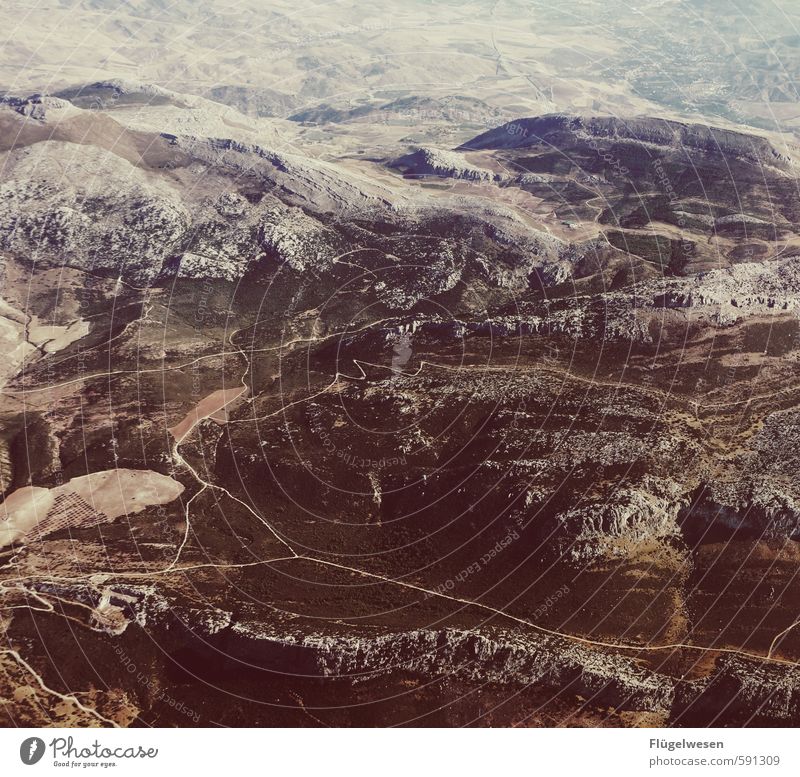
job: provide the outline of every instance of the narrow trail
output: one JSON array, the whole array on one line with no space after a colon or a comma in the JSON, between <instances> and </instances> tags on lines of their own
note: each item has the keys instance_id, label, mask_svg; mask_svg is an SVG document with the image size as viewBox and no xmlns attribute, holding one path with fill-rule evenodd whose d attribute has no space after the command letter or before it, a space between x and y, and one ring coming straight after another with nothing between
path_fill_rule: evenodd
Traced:
<instances>
[{"instance_id":1,"label":"narrow trail","mask_svg":"<svg viewBox=\"0 0 800 777\"><path fill-rule=\"evenodd\" d=\"M175 440L172 450L173 459L178 466L184 466L201 487L200 491L193 495L187 503L185 512L186 524L186 532L175 559L171 565L171 569L178 563L182 551L186 544L191 530L190 513L190 506L193 500L207 489L213 489L222 492L232 500L243 506L267 528L276 539L290 551L293 556L298 556L294 550L274 529L271 525L248 504L234 495L225 487L206 480L187 462L180 452L180 447L192 434L202 419L198 418L179 440ZM246 380L250 369L250 361L243 349L237 348L239 352L245 360L246 365L241 377L241 383L244 390L249 390ZM232 347L236 347L233 343L233 337L237 334L238 330L231 333L228 341Z\"/></svg>"},{"instance_id":2,"label":"narrow trail","mask_svg":"<svg viewBox=\"0 0 800 777\"><path fill-rule=\"evenodd\" d=\"M111 719L107 718L92 708L85 705L73 694L63 694L47 686L42 678L28 662L15 649L0 649L0 655L9 655L33 677L37 685L45 692L63 701L76 706L82 711L94 717L103 723L111 726L115 728L120 728L119 724Z\"/></svg>"},{"instance_id":3,"label":"narrow trail","mask_svg":"<svg viewBox=\"0 0 800 777\"><path fill-rule=\"evenodd\" d=\"M201 487L200 491L191 498L187 504L186 517L186 533L175 560L172 564L173 568L177 563L188 538L190 531L189 505L194 498L207 489L213 489L221 492L242 506L266 527L277 540L290 551L293 557L298 557L293 549L274 529L271 525L248 504L234 495L225 487L205 480L200 475L183 457L179 450L181 443L176 441L173 447L172 454L176 464L186 468ZM181 442L185 442L189 435L188 433Z\"/></svg>"},{"instance_id":4,"label":"narrow trail","mask_svg":"<svg viewBox=\"0 0 800 777\"><path fill-rule=\"evenodd\" d=\"M293 554L287 558L264 561L269 564L289 560L303 560L356 574L367 578L413 590L428 596L434 596L479 609L510 620L544 634L599 648L639 652L672 651L682 649L706 653L722 653L740 655L750 659L773 662L786 665L797 666L798 662L777 658L772 655L774 644L783 633L776 637L767 655L732 648L700 646L695 644L678 642L656 645L641 645L596 640L544 627L526 619L512 615L505 611L476 601L453 596L400 580L379 575L357 568L298 553L287 541L282 538L266 519L256 513L248 505L232 495L227 489L206 482L186 463L197 481L213 488L218 488L245 507L262 522L279 541ZM341 378L365 381L367 377L362 365L384 369L392 369L386 366L353 359L361 375L353 376L337 372L330 384L309 396L295 401L257 419L239 419L248 421L265 419L283 412L288 408L311 400L331 390ZM438 368L459 371L464 368L457 366L436 364L422 360L416 372L406 374L411 377L419 376L426 365ZM598 381L577 377L566 371L565 375L577 380L597 385ZM642 389L632 384L609 383L616 388ZM249 367L249 361L242 379L243 386ZM497 367L488 369L502 370L507 368ZM176 444L174 453L180 457Z\"/></svg>"},{"instance_id":5,"label":"narrow trail","mask_svg":"<svg viewBox=\"0 0 800 777\"><path fill-rule=\"evenodd\" d=\"M655 645L646 645L595 640L566 632L550 629L481 602L453 596L404 581L375 574L361 569L298 553L287 540L283 538L267 520L244 501L233 494L225 487L206 480L181 456L180 447L197 427L195 423L191 430L178 442L173 445L172 454L176 464L185 467L201 488L190 499L186 506L186 532L173 561L165 569L139 573L99 572L92 575L125 578L188 572L197 569L236 569L296 560L302 560L345 571L370 579L416 591L429 597L433 596L485 611L547 635L598 648L637 652L661 652L681 649L706 653L739 655L749 659L797 667L798 662L777 658L772 655L776 642L796 624L783 631L774 638L770 649L766 655L733 648L704 646L679 642ZM190 535L190 507L192 502L207 489L217 490L242 506L251 514L290 552L287 556L238 564L199 564L181 567L177 565ZM227 423L250 423L277 415L289 408L309 401L329 391L342 379L362 381L368 379L363 366L390 370L389 366L353 359L360 375L349 375L338 371L331 382L321 390L285 405L271 413L255 418L233 420ZM676 399L660 390L615 382L605 383L573 374L567 371L539 368L546 372L561 374L565 377L594 386L604 385L618 389L644 390L647 394L659 394L664 398ZM423 360L414 373L401 373L408 377L416 377L427 367L456 371L462 371L469 368L431 362ZM246 379L251 363L242 349L238 349L247 362L241 378L242 386L247 387ZM476 371L507 371L508 367L488 367L475 366ZM228 339L232 344L236 331ZM0 588L4 588L6 583L0 583Z\"/></svg>"},{"instance_id":6,"label":"narrow trail","mask_svg":"<svg viewBox=\"0 0 800 777\"><path fill-rule=\"evenodd\" d=\"M767 653L767 657L771 658L776 646L780 640L796 627L800 625L800 621L796 621L786 628L784 629L775 636L771 643Z\"/></svg>"},{"instance_id":7,"label":"narrow trail","mask_svg":"<svg viewBox=\"0 0 800 777\"><path fill-rule=\"evenodd\" d=\"M793 667L800 666L800 662L779 658L772 655L776 642L800 622L794 624L780 632L774 639L767 655L735 648L707 646L681 642L674 642L655 645L617 642L593 639L545 627L501 609L473 600L454 596L416 584L366 571L362 569L315 557L296 553L288 543L280 537L264 519L254 513L290 551L290 555L251 562L227 564L223 563L203 563L177 567L174 562L164 569L135 572L116 571L96 572L74 577L61 577L43 574L24 576L15 581L30 580L36 578L74 582L87 581L92 585L94 578L105 583L110 579L149 579L156 575L182 574L201 569L232 570L296 561L304 561L352 573L368 579L418 592L428 597L435 597L460 604L466 607L473 607L503 618L545 635L597 648L638 653L643 652L649 653L682 650L713 654L727 654L741 656L751 660L779 664ZM0 589L8 590L6 584L13 581L2 581Z\"/></svg>"},{"instance_id":8,"label":"narrow trail","mask_svg":"<svg viewBox=\"0 0 800 777\"><path fill-rule=\"evenodd\" d=\"M73 379L56 383L32 387L11 388L6 386L1 390L0 394L17 395L27 395L46 392L100 378L111 378L129 375L138 375L162 373L183 370L205 360L220 358L224 358L235 353L244 354L244 350L232 344L236 351L227 350L203 355L177 365L166 367L166 366L144 369L133 369L95 372ZM322 336L300 337L282 342L277 345L264 348L250 350L251 355L279 351L300 343L320 343L336 337L351 336L367 330L384 323L398 320L398 317L389 317L377 320L358 328L338 331ZM246 330L242 329L235 331L234 335Z\"/></svg>"},{"instance_id":9,"label":"narrow trail","mask_svg":"<svg viewBox=\"0 0 800 777\"><path fill-rule=\"evenodd\" d=\"M401 586L431 596L435 596L468 606L475 607L510 620L544 634L582 644L607 649L641 652L672 651L682 649L707 653L722 653L740 655L754 660L767 661L797 667L800 663L770 656L732 648L701 646L689 643L674 643L654 645L640 645L596 640L544 627L526 619L515 616L503 610L476 601L453 596L400 580L386 577L348 566L308 556L300 555L299 559L305 560L351 572L383 582Z\"/></svg>"},{"instance_id":10,"label":"narrow trail","mask_svg":"<svg viewBox=\"0 0 800 777\"><path fill-rule=\"evenodd\" d=\"M718 409L750 404L791 394L800 391L800 386L789 386L770 392L740 399L717 402L695 400L657 387L622 381L604 380L575 373L566 368L545 367L536 363L528 368L516 363L495 366L481 365L457 365L421 360L415 373L399 373L405 377L418 377L425 367L456 372L507 372L517 370L521 373L532 372L542 372L561 376L571 381L585 384L591 387L627 390L665 402L685 405L702 424L699 416L700 410ZM226 350L200 356L174 366L97 372L57 383L31 387L3 387L0 393L12 396L24 396L51 391L101 378L109 379L122 376L156 374L183 370L206 360L224 358L235 353L249 361L244 350L230 342L235 351ZM346 329L322 336L300 337L269 347L250 350L251 355L280 351L301 343L320 343L336 337L352 336L390 321L397 321L399 317L388 317L371 322L356 329ZM298 402L307 401L330 390L340 379L361 380L364 376L360 363L374 368L391 369L386 365L376 364L353 358L353 363L363 373L358 376L337 372L327 388ZM242 419L229 423L243 423ZM262 418L270 417L275 414L268 414Z\"/></svg>"},{"instance_id":11,"label":"narrow trail","mask_svg":"<svg viewBox=\"0 0 800 777\"><path fill-rule=\"evenodd\" d=\"M747 659L794 667L799 663L772 655L780 640L800 623L793 624L774 636L766 655L734 648L705 646L680 642L654 645L624 643L593 639L545 627L496 607L477 601L451 595L406 581L388 577L332 561L299 553L268 521L248 504L223 486L205 479L182 455L180 448L191 436L199 424L200 417L172 448L172 458L177 467L184 467L200 487L185 504L186 528L173 560L163 569L138 572L100 571L76 577L63 577L41 574L0 581L0 590L9 592L9 584L35 579L87 581L90 585L110 579L149 579L154 576L182 574L205 569L242 569L285 562L302 561L354 574L362 578L414 591L426 597L436 597L503 618L538 633L594 648L637 653L669 652L683 650L701 653L738 655ZM236 564L206 563L179 565L192 531L191 508L195 500L210 489L223 494L244 508L265 527L288 553L276 558ZM566 370L535 365L531 371L555 375L574 382L617 390L629 390L665 402L685 402L698 414L699 402L674 395L660 389L616 381L603 381L578 375ZM364 381L368 379L364 367L392 370L390 366L352 359L359 374L351 375L337 371L330 383L320 390L259 417L231 420L226 423L250 423L273 417L294 406L308 402L330 391L342 380ZM0 652L11 657L30 674L43 691L71 704L105 724L118 727L117 723L84 704L72 694L63 694L48 687L42 678L16 650L8 648ZM53 386L19 390L15 393L33 393L84 381L91 378L184 369L203 360L230 355L231 350L205 355L175 367L100 373ZM406 377L418 377L427 368L459 372L508 372L518 365L489 367L445 364L422 360L414 372L400 373ZM251 353L282 350L297 343L321 341L371 328L390 319L384 319L355 330L334 333L320 338L299 338ZM249 355L232 341L240 330L235 330L227 340L246 364L240 379L242 387L248 390L247 378L251 365ZM75 620L65 613L58 613L49 601L33 591L28 591L50 612ZM727 403L735 406L741 401Z\"/></svg>"}]
</instances>

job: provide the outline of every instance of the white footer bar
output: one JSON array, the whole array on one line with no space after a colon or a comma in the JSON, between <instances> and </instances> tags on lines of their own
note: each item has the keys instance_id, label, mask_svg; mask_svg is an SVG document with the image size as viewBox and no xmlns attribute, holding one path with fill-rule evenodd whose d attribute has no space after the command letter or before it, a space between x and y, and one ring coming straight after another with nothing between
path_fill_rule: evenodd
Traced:
<instances>
[{"instance_id":1,"label":"white footer bar","mask_svg":"<svg viewBox=\"0 0 800 777\"><path fill-rule=\"evenodd\" d=\"M620 730L598 729L359 729L130 729L126 730L0 729L0 774L93 773L165 775L212 775L223 777L250 773L288 775L415 777L419 775L529 775L582 774L588 777L675 774L742 775L754 773L772 775L800 775L797 731L790 729L634 729Z\"/></svg>"}]
</instances>

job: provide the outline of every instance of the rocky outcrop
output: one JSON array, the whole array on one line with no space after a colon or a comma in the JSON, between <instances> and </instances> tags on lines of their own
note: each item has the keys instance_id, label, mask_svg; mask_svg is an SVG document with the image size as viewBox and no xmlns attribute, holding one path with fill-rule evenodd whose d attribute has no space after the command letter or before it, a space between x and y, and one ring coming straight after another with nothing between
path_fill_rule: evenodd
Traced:
<instances>
[{"instance_id":1,"label":"rocky outcrop","mask_svg":"<svg viewBox=\"0 0 800 777\"><path fill-rule=\"evenodd\" d=\"M67 101L55 96L37 94L26 97L7 96L0 98L0 105L6 105L28 119L39 122L43 122L53 120L58 121L77 113L76 109Z\"/></svg>"},{"instance_id":2,"label":"rocky outcrop","mask_svg":"<svg viewBox=\"0 0 800 777\"><path fill-rule=\"evenodd\" d=\"M400 157L392 162L392 166L401 169L406 176L449 178L479 182L498 180L499 176L489 171L475 166L466 161L460 153L430 148L420 148L415 151Z\"/></svg>"},{"instance_id":3,"label":"rocky outcrop","mask_svg":"<svg viewBox=\"0 0 800 777\"><path fill-rule=\"evenodd\" d=\"M489 149L524 148L543 143L560 148L567 148L580 143L589 145L593 142L622 141L641 143L668 149L676 149L715 156L738 158L787 171L791 169L791 159L787 154L776 148L766 138L701 124L689 124L646 117L627 119L612 117L585 117L560 114L551 114L538 117L517 119L490 130L465 143L461 148L466 150Z\"/></svg>"},{"instance_id":4,"label":"rocky outcrop","mask_svg":"<svg viewBox=\"0 0 800 777\"><path fill-rule=\"evenodd\" d=\"M104 270L140 281L152 280L159 274L164 263L173 251L177 250L191 223L189 214L180 202L153 189L128 180L126 190L107 190L102 198L93 198L64 186L52 197L42 198L36 181L11 180L0 186L0 200L3 206L0 216L0 246L7 251L36 260L42 264L70 264L90 270Z\"/></svg>"},{"instance_id":5,"label":"rocky outcrop","mask_svg":"<svg viewBox=\"0 0 800 777\"><path fill-rule=\"evenodd\" d=\"M314 124L364 122L375 123L435 123L477 125L488 126L497 124L502 121L504 112L481 100L460 95L449 95L440 97L411 96L399 98L386 103L371 103L354 107L339 107L326 103L302 110L289 116L289 120Z\"/></svg>"},{"instance_id":6,"label":"rocky outcrop","mask_svg":"<svg viewBox=\"0 0 800 777\"><path fill-rule=\"evenodd\" d=\"M736 533L750 537L767 540L800 540L800 504L794 495L786 492L778 485L768 480L746 478L733 482L714 482L699 489L692 503L681 511L680 519L684 532L691 538L718 538L720 531L727 535Z\"/></svg>"},{"instance_id":7,"label":"rocky outcrop","mask_svg":"<svg viewBox=\"0 0 800 777\"><path fill-rule=\"evenodd\" d=\"M625 488L613 494L609 499L569 510L556 516L557 535L563 551L576 561L584 562L594 558L610 555L629 555L637 545L648 543L672 544L681 538L678 520L680 508L686 503L676 483L661 481L656 485L651 481L639 488Z\"/></svg>"},{"instance_id":8,"label":"rocky outcrop","mask_svg":"<svg viewBox=\"0 0 800 777\"><path fill-rule=\"evenodd\" d=\"M144 83L131 79L115 78L90 83L65 89L56 93L56 97L69 102L77 108L99 110L107 110L127 105L149 105L154 106L166 104L184 105L184 99L176 93L154 84Z\"/></svg>"},{"instance_id":9,"label":"rocky outcrop","mask_svg":"<svg viewBox=\"0 0 800 777\"><path fill-rule=\"evenodd\" d=\"M800 256L792 256L764 263L749 262L736 265L730 268L701 273L694 277L666 282L664 291L656 294L653 301L656 306L690 310L696 312L706 308L719 323L730 323L744 316L796 309L800 300Z\"/></svg>"},{"instance_id":10,"label":"rocky outcrop","mask_svg":"<svg viewBox=\"0 0 800 777\"><path fill-rule=\"evenodd\" d=\"M295 271L303 272L309 269L323 271L331 266L340 250L336 249L341 242L335 232L308 215L298 208L287 208L279 206L265 214L259 226L259 237L264 250L280 262L284 262Z\"/></svg>"},{"instance_id":11,"label":"rocky outcrop","mask_svg":"<svg viewBox=\"0 0 800 777\"><path fill-rule=\"evenodd\" d=\"M300 660L306 669L314 668L323 677L349 677L356 680L398 671L412 672L425 676L439 676L452 673L477 681L519 686L533 684L556 688L570 687L570 693L592 697L600 703L633 709L666 712L674 701L674 685L669 678L643 669L627 658L604 653L576 643L549 636L497 630L484 633L457 629L424 629L366 637L338 635L300 635L282 634L263 624L233 624L232 631L248 642L247 648L239 642L233 650L243 649L248 660L258 660L258 653L271 655L271 668L289 670L290 662Z\"/></svg>"},{"instance_id":12,"label":"rocky outcrop","mask_svg":"<svg viewBox=\"0 0 800 777\"><path fill-rule=\"evenodd\" d=\"M795 667L767 662L751 661L739 656L721 656L716 663L716 672L706 680L683 683L678 685L671 715L679 725L707 725L704 721L712 720L718 725L752 726L757 725L793 725L800 714L800 671Z\"/></svg>"},{"instance_id":13,"label":"rocky outcrop","mask_svg":"<svg viewBox=\"0 0 800 777\"><path fill-rule=\"evenodd\" d=\"M721 715L736 720L742 715L753 716L762 723L785 724L796 719L800 705L800 670L787 671L785 666L724 654L716 658L713 671L703 679L680 681L644 666L633 658L558 636L495 628L468 630L455 628L414 630L367 635L335 633L303 633L264 622L232 622L228 613L192 618L211 643L223 638L226 654L273 671L329 678L348 678L353 684L399 673L430 677L452 676L483 684L499 684L510 689L534 686L556 690L568 696L590 699L592 704L624 710L659 713L684 725Z\"/></svg>"}]
</instances>

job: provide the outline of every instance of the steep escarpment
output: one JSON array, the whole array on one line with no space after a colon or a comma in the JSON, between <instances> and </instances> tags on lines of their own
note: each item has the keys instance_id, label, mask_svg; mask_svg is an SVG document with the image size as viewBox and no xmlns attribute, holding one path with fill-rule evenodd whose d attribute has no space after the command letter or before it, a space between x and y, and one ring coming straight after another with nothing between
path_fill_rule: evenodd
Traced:
<instances>
[{"instance_id":1,"label":"steep escarpment","mask_svg":"<svg viewBox=\"0 0 800 777\"><path fill-rule=\"evenodd\" d=\"M683 152L688 154L699 153L721 157L737 158L787 171L791 169L791 157L787 150L779 150L768 140L759 136L700 124L686 124L668 120L645 117L625 119L614 117L590 116L586 117L552 114L539 117L516 119L480 135L463 145L463 150L524 148L543 143L558 147L574 146L578 142L602 141L606 142L625 141L650 145Z\"/></svg>"},{"instance_id":2,"label":"steep escarpment","mask_svg":"<svg viewBox=\"0 0 800 777\"><path fill-rule=\"evenodd\" d=\"M392 166L400 169L406 175L418 177L429 176L477 181L490 181L495 179L496 175L487 170L482 169L466 162L459 154L438 149L420 148L393 161Z\"/></svg>"}]
</instances>

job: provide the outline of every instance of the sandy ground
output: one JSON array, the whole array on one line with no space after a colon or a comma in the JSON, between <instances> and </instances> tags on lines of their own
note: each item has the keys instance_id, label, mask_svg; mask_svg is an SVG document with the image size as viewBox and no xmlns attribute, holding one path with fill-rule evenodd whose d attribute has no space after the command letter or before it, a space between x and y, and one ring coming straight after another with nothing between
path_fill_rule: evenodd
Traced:
<instances>
[{"instance_id":1,"label":"sandy ground","mask_svg":"<svg viewBox=\"0 0 800 777\"><path fill-rule=\"evenodd\" d=\"M90 329L88 321L80 319L73 321L66 325L60 326L42 321L36 316L32 316L31 322L29 326L29 337L32 342L40 347L47 353L54 353L87 335Z\"/></svg>"},{"instance_id":2,"label":"sandy ground","mask_svg":"<svg viewBox=\"0 0 800 777\"><path fill-rule=\"evenodd\" d=\"M13 377L19 373L26 361L33 360L61 350L89 333L90 323L78 317L60 324L55 323L56 318L64 320L64 310L53 311L53 315L41 320L37 315L28 316L24 310L24 304L14 297L13 289L9 299L0 298L0 387ZM12 268L11 286L26 289L34 284L32 275L27 281L20 279L17 268ZM69 308L71 300L69 293L62 296L68 300L64 306Z\"/></svg>"},{"instance_id":3,"label":"sandy ground","mask_svg":"<svg viewBox=\"0 0 800 777\"><path fill-rule=\"evenodd\" d=\"M19 372L25 360L37 349L25 340L25 316L18 310L4 300L0 299L0 386Z\"/></svg>"},{"instance_id":4,"label":"sandy ground","mask_svg":"<svg viewBox=\"0 0 800 777\"><path fill-rule=\"evenodd\" d=\"M170 477L148 470L114 469L94 473L81 477L72 479L65 487L77 493L97 510L112 520L122 515L138 513L148 507L169 502L177 498L184 490L183 485Z\"/></svg>"},{"instance_id":5,"label":"sandy ground","mask_svg":"<svg viewBox=\"0 0 800 777\"><path fill-rule=\"evenodd\" d=\"M219 422L227 421L226 407L247 392L247 387L237 387L237 388L217 390L203 398L178 424L167 429L178 443L184 440L198 422L203 419L210 418Z\"/></svg>"},{"instance_id":6,"label":"sandy ground","mask_svg":"<svg viewBox=\"0 0 800 777\"><path fill-rule=\"evenodd\" d=\"M21 488L10 494L0 507L0 548L40 530L42 535L66 527L77 527L112 521L120 516L135 514L150 506L165 504L177 498L184 490L183 485L170 477L148 470L113 469L94 473L73 479L63 485L52 488L29 486Z\"/></svg>"},{"instance_id":7,"label":"sandy ground","mask_svg":"<svg viewBox=\"0 0 800 777\"><path fill-rule=\"evenodd\" d=\"M54 502L56 489L28 486L19 489L10 494L0 507L0 547L6 546L33 528L46 517Z\"/></svg>"}]
</instances>

